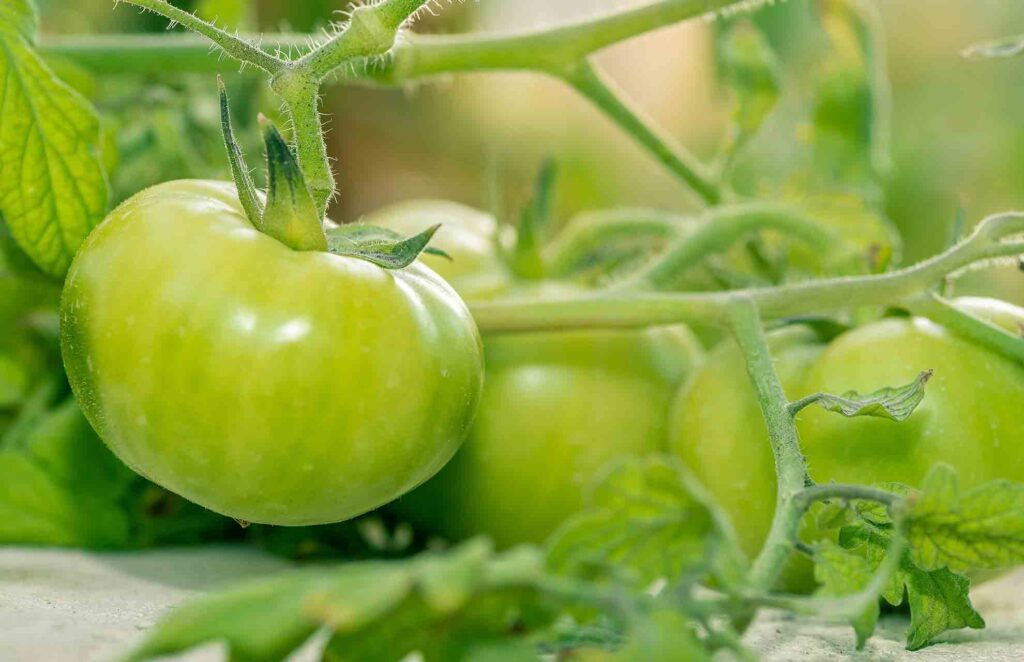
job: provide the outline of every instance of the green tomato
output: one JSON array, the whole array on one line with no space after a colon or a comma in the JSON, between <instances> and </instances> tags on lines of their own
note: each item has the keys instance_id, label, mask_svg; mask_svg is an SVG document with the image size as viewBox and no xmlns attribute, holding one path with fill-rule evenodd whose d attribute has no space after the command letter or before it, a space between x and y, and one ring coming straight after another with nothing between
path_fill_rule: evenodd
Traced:
<instances>
[{"instance_id":1,"label":"green tomato","mask_svg":"<svg viewBox=\"0 0 1024 662\"><path fill-rule=\"evenodd\" d=\"M893 481L917 486L934 463L944 462L956 467L965 488L997 478L1024 480L1024 429L1019 424L1020 403L1024 401L1024 366L962 338L929 321L915 318L890 318L849 331L828 344L821 343L810 329L793 326L770 335L769 343L784 390L791 401L816 392L841 393L852 389L864 392L910 383L923 369L935 370L922 403L909 419L901 423L875 418L846 418L813 406L798 416L798 429L812 478L819 483L832 481L870 484ZM742 357L733 342L721 345L682 390L675 405L671 437L672 449L698 476L733 519L746 552L757 554L769 528L775 505L775 470L764 423ZM807 586L807 576L798 569L789 574L787 583ZM993 314L1008 311L1003 303L986 306ZM1024 310L1016 309L1017 319L1024 320Z\"/></svg>"},{"instance_id":2,"label":"green tomato","mask_svg":"<svg viewBox=\"0 0 1024 662\"><path fill-rule=\"evenodd\" d=\"M85 414L105 442L126 464L151 480L214 511L246 521L285 525L328 523L347 519L389 502L429 478L451 458L468 432L482 388L482 349L474 323L461 300L438 276L422 265L390 272L366 262L317 252L296 252L253 228L242 211L232 184L179 180L147 189L117 208L87 239L71 268L62 300L62 350L69 380Z\"/></svg>"},{"instance_id":3,"label":"green tomato","mask_svg":"<svg viewBox=\"0 0 1024 662\"><path fill-rule=\"evenodd\" d=\"M501 546L544 541L559 525L582 508L586 493L601 470L619 459L666 451L669 408L676 389L703 353L698 342L685 327L674 327L637 331L590 331L485 337L486 382L479 412L467 443L435 479L395 503L394 509L421 527L457 540L487 533ZM421 210L424 202L389 208L406 211L408 215L375 216L364 221L413 235L435 223L443 223L434 245L452 254L454 262L437 264L439 270L466 298L497 298L503 296L555 296L579 291L558 283L527 284L493 280L494 287L485 292L478 287L482 279L502 268L497 258L470 253L481 272L457 266L466 246L493 246L494 223L466 223L481 216L452 205L449 219L442 214L428 218ZM437 210L445 206L429 203Z\"/></svg>"}]
</instances>

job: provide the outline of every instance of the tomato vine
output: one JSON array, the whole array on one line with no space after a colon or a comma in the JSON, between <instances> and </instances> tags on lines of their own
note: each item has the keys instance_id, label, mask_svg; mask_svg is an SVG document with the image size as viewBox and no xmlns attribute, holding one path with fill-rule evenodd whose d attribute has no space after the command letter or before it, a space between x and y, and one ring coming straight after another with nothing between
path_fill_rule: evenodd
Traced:
<instances>
[{"instance_id":1,"label":"tomato vine","mask_svg":"<svg viewBox=\"0 0 1024 662\"><path fill-rule=\"evenodd\" d=\"M408 240L384 231L334 229L324 233L322 224L337 190L323 135L320 101L322 86L330 82L400 85L448 74L511 70L540 73L563 82L593 104L691 191L705 209L695 231L680 231L676 219L656 214L626 220L608 217L583 220L545 253L532 246L530 276L565 273L594 246L640 231L665 242L664 249L626 279L580 294L468 302L479 331L492 335L599 329L637 328L684 323L717 326L730 332L741 350L768 431L776 469L777 491L774 518L761 552L748 563L737 554L728 523L679 468L665 463L622 469L608 480L649 482L671 494L670 505L692 509L701 534L725 551L708 567L691 562L717 581L711 598L680 597L689 618L703 623L706 636L734 649L755 607L770 606L852 622L861 642L874 626L879 596L900 572L929 572L956 567L940 550L925 556L926 539L939 525L929 520L940 501L948 518L961 514L956 480L939 467L919 493L859 485L815 484L801 449L795 414L806 405L840 399L821 393L791 403L782 387L766 336L766 325L794 317L846 312L863 307L892 308L927 317L1012 361L1024 362L1024 339L954 306L937 292L941 284L965 270L1024 255L1024 213L1001 213L982 220L970 235L933 258L893 271L694 293L672 292L672 283L684 272L759 232L772 230L821 254L850 252L841 235L794 205L742 201L727 182L729 152L716 164L705 164L650 121L594 66L591 55L622 41L682 21L754 9L764 3L732 0L665 0L568 25L512 35L417 36L405 30L429 4L429 0L385 0L355 7L330 35L311 46L300 35L265 35L266 48L254 37L237 35L161 0L121 0L125 4L158 14L201 36L46 38L39 48L45 55L74 57L79 65L104 73L151 71L224 72L237 65L220 61L219 54L261 72L282 101L291 126L288 143L270 126L265 131L271 178L266 203L255 191L229 124L226 95L221 97L225 132L241 204L255 227L295 249L358 257L388 269L405 269L427 245L437 227ZM813 598L772 593L790 555L801 550L799 527L812 506L869 502L879 511L852 524L883 550L849 572L839 547L809 550L820 562L825 593ZM479 573L460 588L473 595L512 586L527 593L600 605L623 622L653 606L646 595L626 599L588 584L547 577L532 556L508 557L471 545L459 551ZM873 15L859 3L829 3L853 14L874 106L868 167L875 175L888 167L887 90ZM582 563L578 548L630 507L611 499L597 503L590 519L571 520L550 552L568 567ZM891 404L920 403L927 378L907 386L871 394L843 394L852 414L893 417ZM429 596L433 568L428 562L395 570L394 606L413 602L411 586ZM769 63L759 62L757 90L748 90L757 103L770 108L778 97ZM724 152L738 148L744 131L755 132L763 118L759 109L743 119ZM1004 510L1020 520L1019 487L1001 485L997 501L1010 503ZM332 625L338 617L327 602L315 625ZM47 267L57 274L71 257L62 254ZM718 628L709 614L728 617L729 624ZM987 497L970 491L963 501ZM161 644L149 652L175 649ZM208 41L221 52L210 55ZM368 569L383 576L393 570Z\"/></svg>"}]
</instances>

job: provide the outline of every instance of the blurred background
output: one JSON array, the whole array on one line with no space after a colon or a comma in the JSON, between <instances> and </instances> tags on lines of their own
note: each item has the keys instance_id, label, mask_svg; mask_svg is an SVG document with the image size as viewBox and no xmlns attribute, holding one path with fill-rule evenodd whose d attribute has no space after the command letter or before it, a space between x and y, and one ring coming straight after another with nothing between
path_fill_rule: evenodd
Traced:
<instances>
[{"instance_id":1,"label":"blurred background","mask_svg":"<svg viewBox=\"0 0 1024 662\"><path fill-rule=\"evenodd\" d=\"M559 161L558 208L560 219L582 210L627 205L685 211L697 208L693 198L677 181L587 103L559 83L529 74L481 74L434 81L401 89L337 85L324 98L340 194L330 213L337 220L353 220L384 204L412 197L441 197L489 208L497 200L512 208L523 198L541 160L549 154ZM960 208L970 224L993 212L1024 205L1024 60L967 60L960 51L976 42L1024 31L1024 14L1014 0L874 0L884 28L885 62L892 86L892 166L881 181L880 204L904 240L903 264L944 249ZM116 197L122 198L153 182L182 177L227 175L218 126L213 76L151 77L143 95L136 80L94 82L71 63L61 63L61 75L88 93L108 116ZM638 38L601 53L596 60L650 117L703 158L713 158L728 124L732 102L716 71L713 23L699 20ZM812 72L822 59L823 35L811 1L787 0L753 14L783 62L783 98L736 168L736 188L749 195L778 195L801 168L814 83ZM450 5L439 17L428 17L414 27L419 32L513 31L549 25L643 2L622 0L483 0ZM337 0L178 0L177 4L244 31L314 31L345 7ZM43 30L52 33L163 31L164 20L127 6L42 0ZM1024 304L1024 276L1012 265L971 275L961 283L959 293L990 293ZM242 121L277 108L262 80L234 78L235 113ZM248 154L258 154L255 131L247 132Z\"/></svg>"}]
</instances>

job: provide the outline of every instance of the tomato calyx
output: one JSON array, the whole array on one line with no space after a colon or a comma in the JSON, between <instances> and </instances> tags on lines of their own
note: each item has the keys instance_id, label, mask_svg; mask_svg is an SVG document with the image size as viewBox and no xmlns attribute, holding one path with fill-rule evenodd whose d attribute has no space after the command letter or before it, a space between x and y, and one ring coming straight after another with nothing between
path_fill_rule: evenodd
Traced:
<instances>
[{"instance_id":1,"label":"tomato calyx","mask_svg":"<svg viewBox=\"0 0 1024 662\"><path fill-rule=\"evenodd\" d=\"M234 135L230 118L229 105L223 81L218 78L223 138L227 149L232 174L243 210L254 227L297 251L327 251L327 242L323 224L296 157L275 126L261 114L259 118L263 131L267 162L267 178L266 205L262 202L250 175L241 150Z\"/></svg>"},{"instance_id":2,"label":"tomato calyx","mask_svg":"<svg viewBox=\"0 0 1024 662\"><path fill-rule=\"evenodd\" d=\"M223 80L218 76L222 130L232 174L243 210L254 227L297 251L318 251L365 260L386 269L393 270L408 267L424 252L451 259L444 251L427 247L440 225L436 225L408 239L393 231L364 224L354 224L335 227L325 232L324 225L295 154L275 126L263 115L259 116L265 142L268 187L265 196L261 196L253 181L233 131L227 95Z\"/></svg>"}]
</instances>

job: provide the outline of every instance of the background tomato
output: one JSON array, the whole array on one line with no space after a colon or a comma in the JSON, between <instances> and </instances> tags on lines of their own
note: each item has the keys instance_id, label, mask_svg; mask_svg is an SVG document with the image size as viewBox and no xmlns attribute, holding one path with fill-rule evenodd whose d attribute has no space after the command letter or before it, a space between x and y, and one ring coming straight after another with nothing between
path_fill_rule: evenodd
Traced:
<instances>
[{"instance_id":1,"label":"background tomato","mask_svg":"<svg viewBox=\"0 0 1024 662\"><path fill-rule=\"evenodd\" d=\"M146 190L119 207L93 232L75 259L62 300L62 348L69 378L82 408L102 438L123 461L151 480L217 512L248 521L288 525L338 522L384 504L427 479L449 460L463 439L475 411L482 383L482 357L476 327L458 296L426 266L390 272L363 261L316 252L296 252L255 230L242 212L232 185L205 181L177 181Z\"/></svg>"},{"instance_id":2,"label":"background tomato","mask_svg":"<svg viewBox=\"0 0 1024 662\"><path fill-rule=\"evenodd\" d=\"M640 331L592 331L485 337L486 382L479 412L467 443L438 476L396 503L395 508L414 523L455 540L485 533L502 546L543 541L555 528L582 507L585 492L602 469L617 459L665 451L667 442L669 406L676 389L703 354L699 343L684 326ZM557 296L579 291L568 285L551 282L512 282L494 252L494 225L456 205L450 223L443 225L433 244L453 255L454 262L435 262L437 269L469 299L505 296ZM390 208L403 213L374 214L366 220L412 235L445 218L424 213L422 203ZM473 252L467 257L484 270L475 274L458 263L467 246L491 246L491 258ZM502 279L490 278L490 283L505 283L485 291L477 285L495 273L495 264L501 269ZM484 233L482 242L466 235Z\"/></svg>"},{"instance_id":3,"label":"background tomato","mask_svg":"<svg viewBox=\"0 0 1024 662\"><path fill-rule=\"evenodd\" d=\"M923 369L935 370L922 403L909 419L901 423L875 418L848 419L812 406L798 416L798 428L813 480L875 484L892 480L916 486L934 464L944 462L956 467L965 488L996 478L1024 479L1024 429L1019 424L1019 408L1024 399L1024 366L957 336L926 320L915 318L889 318L849 331L826 345L809 329L796 327L771 334L770 343L784 389L791 400L817 392L842 393L852 389L864 392L910 383ZM767 432L736 344L728 342L717 349L679 394L672 423L672 449L692 469L733 518L747 553L755 554L767 533L774 509L775 477ZM1007 308L993 304L990 309L1005 316ZM1024 311L1016 309L1017 319L1024 320Z\"/></svg>"}]
</instances>

